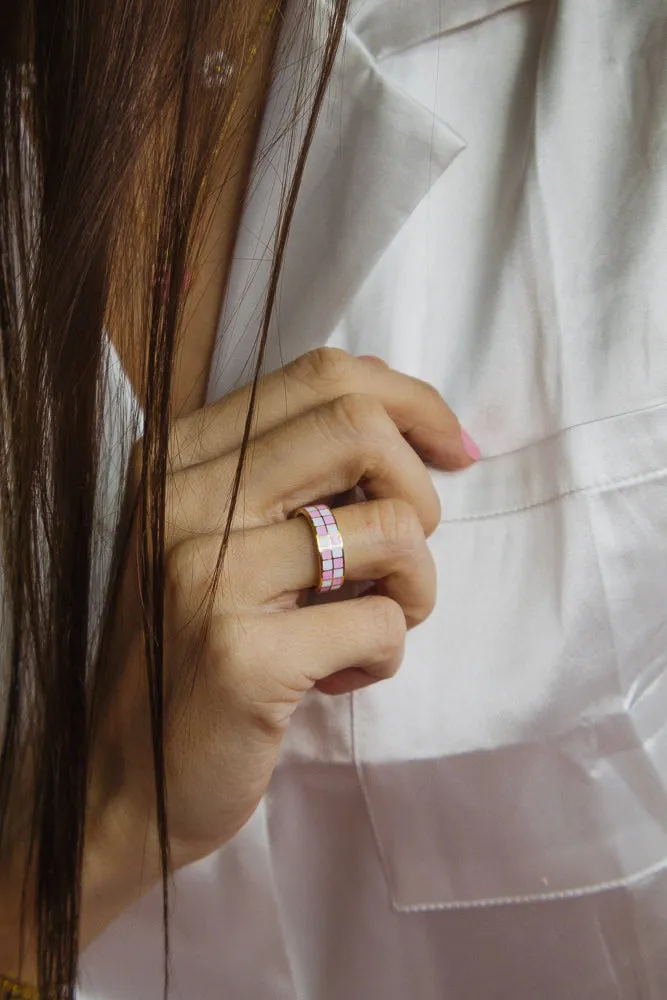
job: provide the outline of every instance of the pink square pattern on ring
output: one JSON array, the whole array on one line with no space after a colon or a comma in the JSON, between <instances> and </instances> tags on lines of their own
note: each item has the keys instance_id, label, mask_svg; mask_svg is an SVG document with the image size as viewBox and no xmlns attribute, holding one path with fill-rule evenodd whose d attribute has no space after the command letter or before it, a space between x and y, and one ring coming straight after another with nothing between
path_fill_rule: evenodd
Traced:
<instances>
[{"instance_id":1,"label":"pink square pattern on ring","mask_svg":"<svg viewBox=\"0 0 667 1000\"><path fill-rule=\"evenodd\" d=\"M339 589L343 585L345 574L343 542L334 514L328 506L323 504L303 506L296 513L307 517L312 526L317 544L320 561L320 583L317 589L319 593L325 593Z\"/></svg>"}]
</instances>

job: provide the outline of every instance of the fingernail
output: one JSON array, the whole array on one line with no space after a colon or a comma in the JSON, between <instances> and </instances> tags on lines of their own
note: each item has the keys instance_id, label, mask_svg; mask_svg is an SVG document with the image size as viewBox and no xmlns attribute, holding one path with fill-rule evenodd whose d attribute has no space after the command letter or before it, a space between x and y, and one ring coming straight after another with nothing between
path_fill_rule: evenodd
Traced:
<instances>
[{"instance_id":1,"label":"fingernail","mask_svg":"<svg viewBox=\"0 0 667 1000\"><path fill-rule=\"evenodd\" d=\"M481 452L479 447L466 430L462 428L461 431L461 436L465 451L472 460L476 462L481 458Z\"/></svg>"}]
</instances>

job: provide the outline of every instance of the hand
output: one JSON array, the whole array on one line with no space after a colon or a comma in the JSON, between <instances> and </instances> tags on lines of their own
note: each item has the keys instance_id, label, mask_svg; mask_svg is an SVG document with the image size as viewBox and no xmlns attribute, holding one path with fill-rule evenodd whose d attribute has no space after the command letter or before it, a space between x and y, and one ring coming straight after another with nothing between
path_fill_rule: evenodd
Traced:
<instances>
[{"instance_id":1,"label":"hand","mask_svg":"<svg viewBox=\"0 0 667 1000\"><path fill-rule=\"evenodd\" d=\"M171 441L171 470L168 483L166 562L166 757L169 822L174 867L189 863L226 843L249 819L267 788L289 720L309 689L338 695L393 676L400 664L407 630L423 621L434 607L436 572L425 540L440 521L440 506L425 460L449 470L471 465L456 418L431 386L393 371L376 359L356 359L341 351L326 349L308 355L261 381L256 423L219 589L211 592L248 403L247 388L174 424ZM114 837L138 853L156 843L152 808L154 796L141 632L135 566L129 567L113 643L113 659L121 668L97 746L96 800L101 829L113 815ZM298 506L337 496L360 484L368 501L339 508L335 513L344 539L347 580L376 581L371 594L353 600L304 606L304 594L318 582L318 560L309 524L302 518L289 519ZM213 613L204 630L207 608Z\"/></svg>"}]
</instances>

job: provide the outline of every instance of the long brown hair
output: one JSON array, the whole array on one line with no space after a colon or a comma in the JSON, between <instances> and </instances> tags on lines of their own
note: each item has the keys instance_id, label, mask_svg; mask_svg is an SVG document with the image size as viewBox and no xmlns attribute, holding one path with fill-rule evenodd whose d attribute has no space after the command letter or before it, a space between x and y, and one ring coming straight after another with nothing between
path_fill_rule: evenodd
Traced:
<instances>
[{"instance_id":1,"label":"long brown hair","mask_svg":"<svg viewBox=\"0 0 667 1000\"><path fill-rule=\"evenodd\" d=\"M107 598L101 621L95 620L96 501L101 481L102 404L108 360L105 327L121 286L132 283L133 295L123 314L129 327L148 331L140 404L144 417L141 480L137 503L141 535L140 568L156 799L166 917L169 862L163 720L163 609L165 489L172 370L182 316L185 273L195 266L205 178L228 124L253 29L246 0L117 0L101 4L83 0L7 0L0 10L0 485L2 617L0 691L6 702L0 762L0 873L13 857L15 835L25 844L27 922L36 929L39 988L46 995L74 988L78 956L78 933L91 741L103 683L101 658L90 636L103 633L111 614L119 570L106 581ZM295 88L294 119L301 122L297 154L285 187L257 356L255 383L261 365L282 260L305 161L344 23L346 0L330 4L319 46L305 59ZM223 50L230 68L219 86L207 88L202 68L210 51ZM145 216L137 199L137 175L149 153L155 179ZM316 16L316 0L293 0L301 24ZM128 532L119 528L114 566L122 566ZM241 455L246 451L255 400L252 396ZM243 457L233 486L232 509L239 492ZM220 552L222 561L232 512Z\"/></svg>"}]
</instances>

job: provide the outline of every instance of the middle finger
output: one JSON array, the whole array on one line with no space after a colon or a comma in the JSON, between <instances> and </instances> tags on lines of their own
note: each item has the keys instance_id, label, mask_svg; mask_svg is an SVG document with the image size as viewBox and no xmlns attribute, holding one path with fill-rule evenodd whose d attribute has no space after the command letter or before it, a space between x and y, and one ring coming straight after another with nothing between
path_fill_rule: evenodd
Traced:
<instances>
[{"instance_id":1,"label":"middle finger","mask_svg":"<svg viewBox=\"0 0 667 1000\"><path fill-rule=\"evenodd\" d=\"M416 512L425 534L430 535L440 520L440 503L427 468L403 437L382 406L370 396L341 397L263 435L253 443L244 476L241 500L235 508L233 529L256 527L285 520L293 510L305 504L342 493L360 484L369 498L395 498L406 501ZM225 503L238 461L238 453L234 453L176 474L170 480L169 515L169 541L173 543L191 535L219 532L226 521Z\"/></svg>"}]
</instances>

